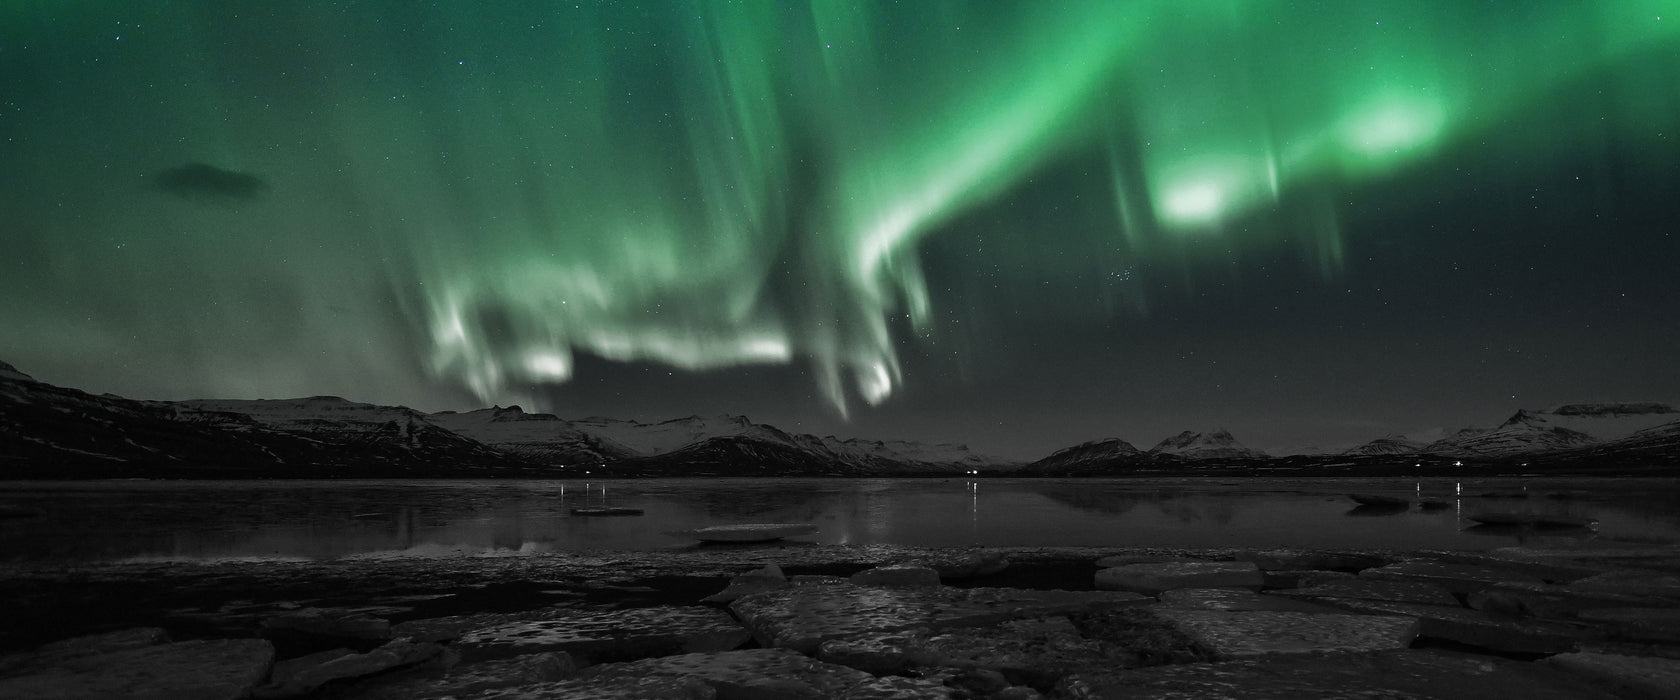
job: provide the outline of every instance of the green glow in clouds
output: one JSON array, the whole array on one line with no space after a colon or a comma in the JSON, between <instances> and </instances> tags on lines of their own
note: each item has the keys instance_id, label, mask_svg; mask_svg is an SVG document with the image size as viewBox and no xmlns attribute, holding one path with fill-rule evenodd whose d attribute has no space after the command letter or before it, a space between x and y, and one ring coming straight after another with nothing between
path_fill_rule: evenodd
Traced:
<instances>
[{"instance_id":1,"label":"green glow in clouds","mask_svg":"<svg viewBox=\"0 0 1680 700\"><path fill-rule=\"evenodd\" d=\"M360 340L335 336L342 324L301 311L284 346L324 347L393 378L409 366L503 404L573 377L578 353L699 370L740 365L805 363L834 407L885 401L905 380L895 336L929 329L940 299L926 284L918 247L968 213L1068 164L1108 161L1080 176L1105 180L1115 200L1091 203L1090 230L1144 258L1149 240L1242 235L1233 222L1271 215L1304 188L1347 187L1393 175L1455 142L1499 129L1552 90L1676 40L1680 6L1655 0L1584 0L1528 3L1211 0L1051 2L657 2L636 9L616 3L264 4L237 10L209 0L162 7L41 3L2 11L12 94L42 116L14 120L8 162L30 163L6 183L52 189L51 172L65 164L153 173L194 161L269 178L264 194L235 203L87 191L72 198L81 220L63 219L52 195L8 206L10 215L59 236L150 237L149 267L114 267L162 275L182 253L169 242L185 237L203 261L180 281L228 294L235 280L272 276L352 298L390 298L400 323L370 322ZM265 345L235 314L205 310L176 320L203 336L222 334ZM113 273L66 264L70 251L40 243L58 282ZM60 318L93 318L120 300L52 301ZM74 112L93 139L57 140L44 129ZM106 62L52 63L51 51L98 45ZM1321 246L1340 249L1332 211L1308 224ZM296 385L295 377L276 373L248 388ZM382 351L419 344L417 357Z\"/></svg>"}]
</instances>

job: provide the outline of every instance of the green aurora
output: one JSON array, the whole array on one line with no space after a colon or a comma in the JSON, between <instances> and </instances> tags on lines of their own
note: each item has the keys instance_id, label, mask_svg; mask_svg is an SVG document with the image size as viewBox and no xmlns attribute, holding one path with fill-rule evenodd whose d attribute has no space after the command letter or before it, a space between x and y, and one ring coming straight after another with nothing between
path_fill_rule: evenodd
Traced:
<instances>
[{"instance_id":1,"label":"green aurora","mask_svg":"<svg viewBox=\"0 0 1680 700\"><path fill-rule=\"evenodd\" d=\"M888 401L917 380L905 353L962 356L985 351L988 306L950 290L952 262L927 259L934 251L988 246L974 256L1028 311L1113 323L1148 318L1162 296L1228 273L1233 257L1291 258L1317 283L1335 285L1361 232L1344 212L1348 195L1433 170L1445 155L1481 143L1490 154L1556 152L1561 160L1617 144L1672 151L1680 104L1680 0L1419 1L1127 0L1000 2L363 2L6 2L0 9L0 214L6 228L0 294L1 353L26 372L144 396L333 394L432 407L528 401L566 392L584 357L699 372L766 365L796 366L838 415ZM1005 209L1047 192L1057 223ZM1083 289L1076 298L1032 291L1053 281Z\"/></svg>"}]
</instances>

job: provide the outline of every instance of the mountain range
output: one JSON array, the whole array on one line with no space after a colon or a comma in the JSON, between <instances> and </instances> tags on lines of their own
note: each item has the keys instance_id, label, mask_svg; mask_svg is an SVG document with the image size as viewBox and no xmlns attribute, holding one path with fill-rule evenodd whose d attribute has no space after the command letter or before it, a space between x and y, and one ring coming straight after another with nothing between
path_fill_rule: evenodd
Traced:
<instances>
[{"instance_id":1,"label":"mountain range","mask_svg":"<svg viewBox=\"0 0 1680 700\"><path fill-rule=\"evenodd\" d=\"M1485 430L1467 429L1421 447L1417 453L1460 457L1513 457L1529 454L1563 451L1585 448L1637 447L1665 434L1672 435L1680 424L1680 411L1669 405L1657 403L1599 403L1595 404L1571 404L1537 411L1521 410L1497 427Z\"/></svg>"},{"instance_id":2,"label":"mountain range","mask_svg":"<svg viewBox=\"0 0 1680 700\"><path fill-rule=\"evenodd\" d=\"M1275 474L1303 473L1454 472L1465 468L1516 473L1531 471L1589 471L1595 473L1660 473L1680 465L1680 411L1665 403L1569 404L1542 410L1522 410L1493 428L1466 428L1434 441L1420 441L1401 435L1386 436L1340 453L1273 456L1245 447L1223 428L1203 433L1187 431L1168 438L1146 451L1113 437L1065 448L1021 468L1024 473L1055 475L1087 475L1200 471L1233 471Z\"/></svg>"},{"instance_id":3,"label":"mountain range","mask_svg":"<svg viewBox=\"0 0 1680 700\"><path fill-rule=\"evenodd\" d=\"M1660 403L1571 404L1543 410L1521 410L1497 427L1465 429L1430 442L1390 435L1336 455L1269 455L1242 445L1228 430L1182 431L1144 451L1116 437L1074 445L1024 465L979 456L960 444L859 440L791 433L738 416L694 416L653 423L602 417L566 419L513 406L427 413L400 406L379 406L327 395L299 399L147 401L87 393L38 381L0 361L0 478L480 477L786 475L866 476L959 475L975 472L1032 475L1112 475L1178 473L1374 473L1397 470L1477 468L1647 473L1680 465L1680 410Z\"/></svg>"},{"instance_id":4,"label":"mountain range","mask_svg":"<svg viewBox=\"0 0 1680 700\"><path fill-rule=\"evenodd\" d=\"M141 401L110 395L94 395L41 382L0 361L0 478L239 477L567 476L572 475L654 476L741 475L952 475L999 467L999 461L973 454L964 445L846 439L791 433L738 416L690 417L654 423L598 417L568 420L511 406L460 412L427 413L400 406L379 406L328 395L296 399Z\"/></svg>"}]
</instances>

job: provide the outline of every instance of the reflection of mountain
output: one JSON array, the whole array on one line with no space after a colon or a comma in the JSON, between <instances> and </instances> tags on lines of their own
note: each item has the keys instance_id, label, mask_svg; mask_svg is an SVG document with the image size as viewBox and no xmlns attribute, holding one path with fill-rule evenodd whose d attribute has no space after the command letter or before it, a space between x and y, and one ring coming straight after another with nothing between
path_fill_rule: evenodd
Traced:
<instances>
[{"instance_id":1,"label":"reflection of mountain","mask_svg":"<svg viewBox=\"0 0 1680 700\"><path fill-rule=\"evenodd\" d=\"M1630 492L1617 500L1617 507L1623 509L1630 515L1639 520L1665 523L1680 526L1680 494L1664 489L1651 489L1637 492Z\"/></svg>"},{"instance_id":2,"label":"reflection of mountain","mask_svg":"<svg viewBox=\"0 0 1680 700\"><path fill-rule=\"evenodd\" d=\"M1109 515L1124 514L1142 504L1172 497L1156 492L1148 492L1093 489L1081 484L1065 484L1047 483L1042 487L1034 488L1033 491L1053 501L1084 511Z\"/></svg>"},{"instance_id":3,"label":"reflection of mountain","mask_svg":"<svg viewBox=\"0 0 1680 700\"><path fill-rule=\"evenodd\" d=\"M1400 503L1398 504L1361 504L1346 511L1345 515L1355 517L1388 516L1406 514L1409 510L1409 503Z\"/></svg>"},{"instance_id":4,"label":"reflection of mountain","mask_svg":"<svg viewBox=\"0 0 1680 700\"><path fill-rule=\"evenodd\" d=\"M1238 509L1237 498L1197 495L1183 498L1175 498L1157 501L1155 505L1163 513L1173 516L1185 525L1208 522L1226 526L1233 520Z\"/></svg>"},{"instance_id":5,"label":"reflection of mountain","mask_svg":"<svg viewBox=\"0 0 1680 700\"><path fill-rule=\"evenodd\" d=\"M1210 495L1201 492L1171 488L1149 490L1106 488L1092 488L1088 483L1068 483L1046 482L1032 487L1032 491L1058 503L1086 512L1112 516L1125 514L1143 506L1151 506L1185 524L1204 522L1227 524L1233 519L1238 509L1239 498L1226 495Z\"/></svg>"},{"instance_id":6,"label":"reflection of mountain","mask_svg":"<svg viewBox=\"0 0 1680 700\"><path fill-rule=\"evenodd\" d=\"M842 504L840 494L830 491L802 488L788 488L786 484L758 484L745 481L739 489L702 489L682 497L679 502L694 508L712 520L722 523L772 519L806 522L816 519L821 513L840 510Z\"/></svg>"}]
</instances>

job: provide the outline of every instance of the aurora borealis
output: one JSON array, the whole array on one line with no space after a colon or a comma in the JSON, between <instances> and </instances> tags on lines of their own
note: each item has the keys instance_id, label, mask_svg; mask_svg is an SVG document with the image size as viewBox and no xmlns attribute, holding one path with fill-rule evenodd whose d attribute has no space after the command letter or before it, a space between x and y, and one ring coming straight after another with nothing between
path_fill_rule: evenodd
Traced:
<instances>
[{"instance_id":1,"label":"aurora borealis","mask_svg":"<svg viewBox=\"0 0 1680 700\"><path fill-rule=\"evenodd\" d=\"M5 2L0 18L0 358L46 381L140 398L339 396L435 409L518 403L564 414L653 418L730 411L804 432L963 441L1000 454L1033 456L1078 440L1115 435L1146 444L1181 429L1225 425L1254 446L1361 441L1392 432L1496 420L1518 407L1601 399L1672 399L1680 395L1680 283L1680 0L1425 1L1099 0L1088 2L263 2Z\"/></svg>"}]
</instances>

